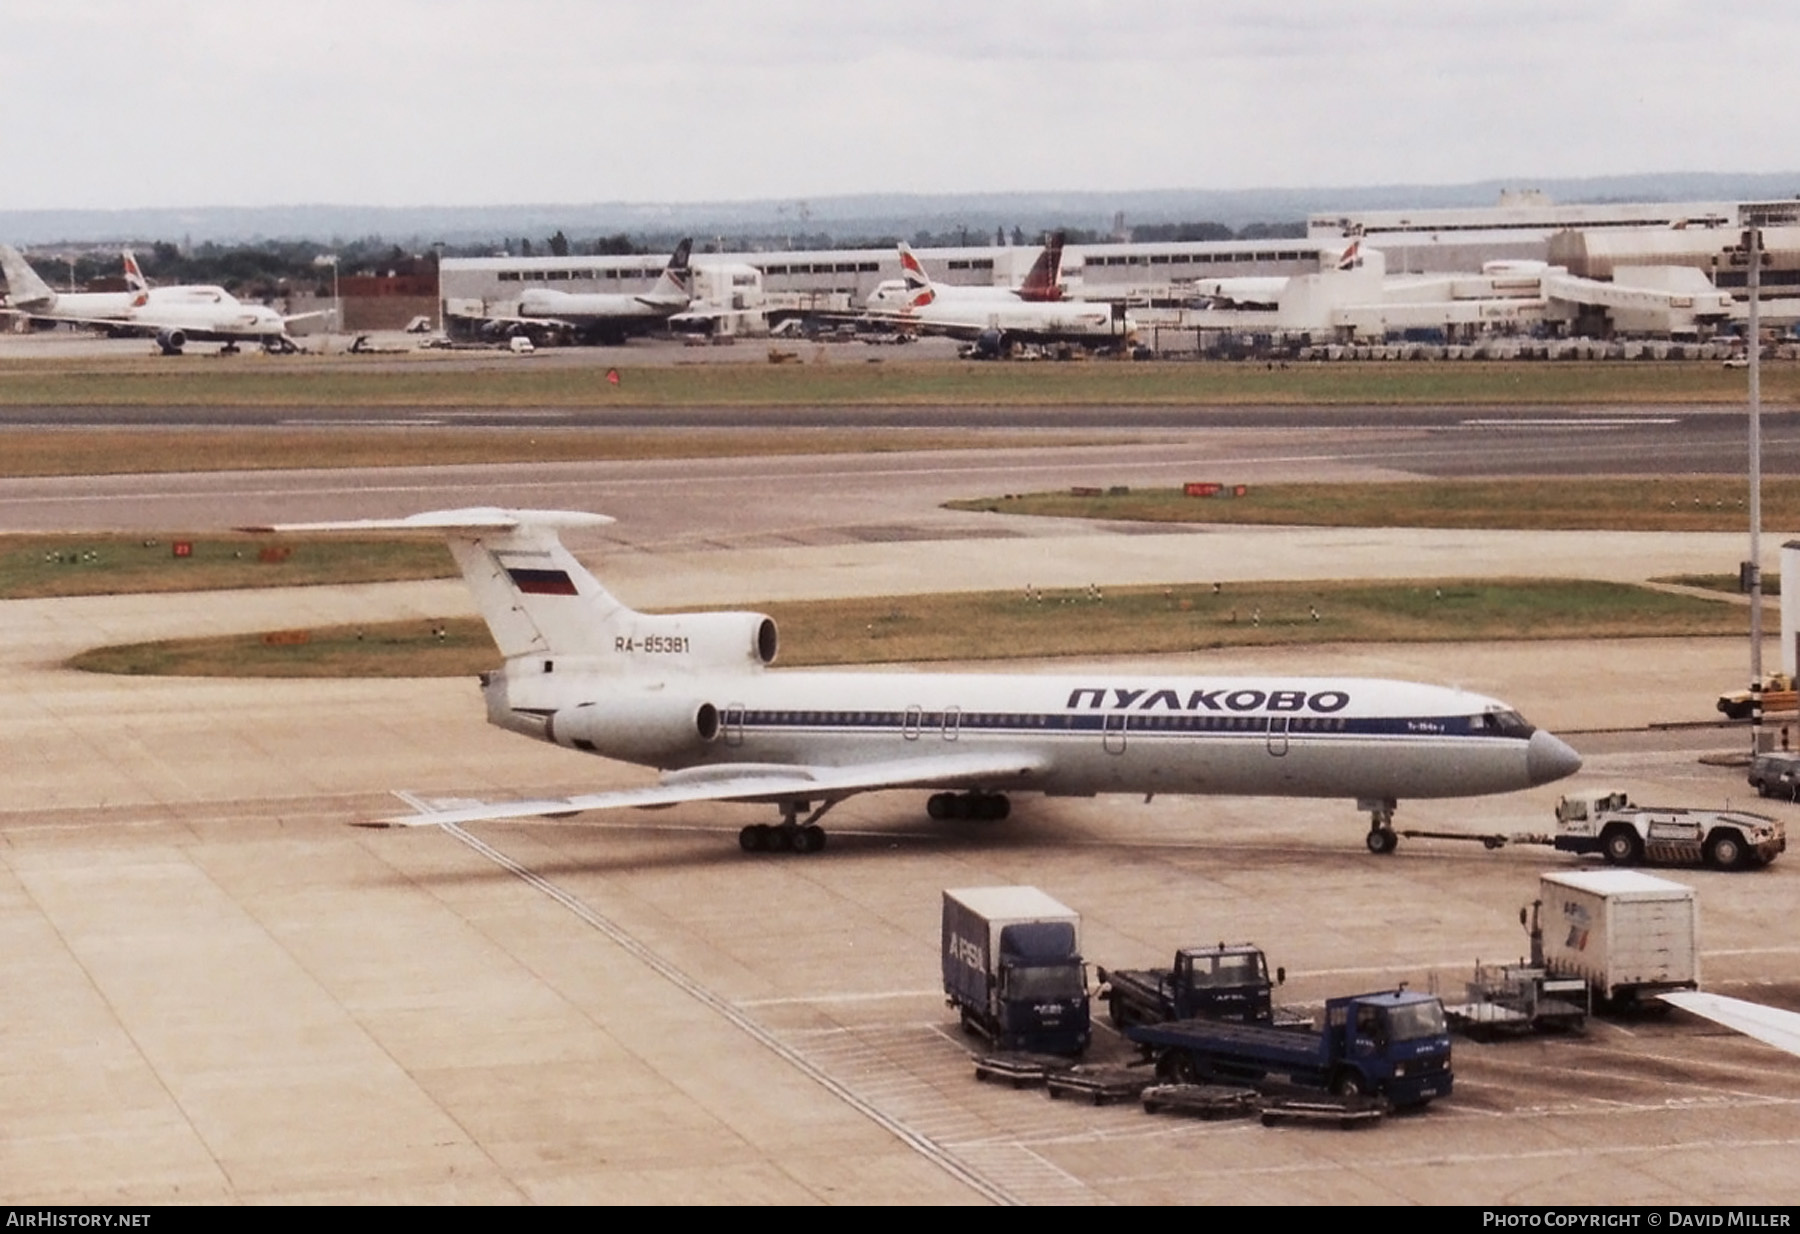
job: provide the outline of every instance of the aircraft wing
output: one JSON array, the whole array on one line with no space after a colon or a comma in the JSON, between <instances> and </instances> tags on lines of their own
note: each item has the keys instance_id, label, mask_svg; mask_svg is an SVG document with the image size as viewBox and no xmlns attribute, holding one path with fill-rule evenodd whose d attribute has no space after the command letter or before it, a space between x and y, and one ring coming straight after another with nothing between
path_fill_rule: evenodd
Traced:
<instances>
[{"instance_id":1,"label":"aircraft wing","mask_svg":"<svg viewBox=\"0 0 1800 1234\"><path fill-rule=\"evenodd\" d=\"M443 810L422 808L420 812L375 820L368 826L417 826L542 818L594 810L661 807L699 801L774 802L796 799L814 801L840 799L862 792L888 789L1016 786L1042 771L1045 763L1039 755L986 753L933 755L842 767L743 763L706 766L666 773L656 785L560 798L472 804Z\"/></svg>"},{"instance_id":2,"label":"aircraft wing","mask_svg":"<svg viewBox=\"0 0 1800 1234\"><path fill-rule=\"evenodd\" d=\"M1695 991L1679 991L1659 995L1662 1001L1710 1020L1791 1054L1800 1055L1800 1014L1748 1001Z\"/></svg>"}]
</instances>

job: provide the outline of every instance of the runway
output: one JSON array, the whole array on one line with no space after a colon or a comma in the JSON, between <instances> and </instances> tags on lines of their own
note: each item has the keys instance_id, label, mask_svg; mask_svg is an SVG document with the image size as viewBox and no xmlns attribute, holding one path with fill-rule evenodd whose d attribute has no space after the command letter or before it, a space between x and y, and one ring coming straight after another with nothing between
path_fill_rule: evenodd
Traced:
<instances>
[{"instance_id":1,"label":"runway","mask_svg":"<svg viewBox=\"0 0 1800 1234\"><path fill-rule=\"evenodd\" d=\"M0 915L16 979L5 984L0 1193L8 1202L1313 1203L1791 1203L1800 1071L1763 1047L1685 1018L1595 1028L1587 1038L1456 1046L1457 1097L1364 1134L1178 1121L979 1085L937 988L937 897L943 886L1033 882L1083 911L1088 959L1113 966L1153 964L1182 942L1253 938L1290 971L1283 1003L1400 982L1456 993L1474 962L1523 950L1515 913L1556 859L1540 851L1406 841L1391 860L1369 857L1351 803L1215 799L1025 801L1005 824L928 825L912 793L856 797L834 812L831 847L813 859L746 857L733 838L755 807L699 806L553 826L472 828L470 835L352 829L404 787L437 798L603 788L644 774L489 729L472 681L241 682L83 677L56 665L90 642L443 612L461 587L438 584L0 604L12 790L0 814ZM939 511L944 497L1098 482L1394 476L1426 471L1443 434L1341 429L1334 437L1248 429L1145 444L564 467L130 477L0 484L0 526L158 528L394 513L475 502L600 508L622 520L582 550L634 603L667 603L1128 576L1540 570L1614 576L1732 559L1737 538L1111 529ZM1741 677L1742 648L1727 640L1316 648L1301 670L1450 681L1515 701L1532 720L1566 732L1706 716L1720 682ZM1680 875L1699 889L1708 987L1796 1006L1799 944L1768 928L1800 904L1793 856L1760 873ZM1582 782L1627 782L1641 798L1711 804L1744 797L1743 773L1695 762L1693 747L1741 742L1742 730L1717 730L1682 748L1597 740ZM1545 828L1559 785L1505 798L1401 804L1401 826L1508 831ZM1208 656L1219 672L1293 665L1293 653L1253 650Z\"/></svg>"},{"instance_id":2,"label":"runway","mask_svg":"<svg viewBox=\"0 0 1800 1234\"><path fill-rule=\"evenodd\" d=\"M1371 457L1387 442L1402 445L1395 464L1424 475L1741 474L1748 458L1745 409L1731 406L1651 405L1609 407L1470 405L1438 406L923 406L902 404L861 407L590 407L576 408L382 407L364 408L125 406L0 407L0 428L32 428L74 432L164 429L278 428L614 430L672 432L686 430L887 431L1094 434L1124 440L1148 436L1183 451L1227 448L1240 437L1281 446L1285 455ZM1800 466L1800 411L1771 405L1763 416L1765 466L1774 474Z\"/></svg>"}]
</instances>

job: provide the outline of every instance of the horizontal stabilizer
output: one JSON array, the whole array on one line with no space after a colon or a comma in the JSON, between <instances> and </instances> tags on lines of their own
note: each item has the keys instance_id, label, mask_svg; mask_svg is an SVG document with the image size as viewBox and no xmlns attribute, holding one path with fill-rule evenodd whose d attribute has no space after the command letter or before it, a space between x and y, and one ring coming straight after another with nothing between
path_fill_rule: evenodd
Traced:
<instances>
[{"instance_id":1,"label":"horizontal stabilizer","mask_svg":"<svg viewBox=\"0 0 1800 1234\"><path fill-rule=\"evenodd\" d=\"M860 792L907 788L1022 787L1044 768L1042 756L992 754L933 756L846 767L751 764L723 764L669 773L656 785L562 798L486 803L377 819L377 825L418 826L546 818L593 810L659 807L701 801L763 802L793 800L821 801L846 797ZM423 805L408 794L403 799Z\"/></svg>"},{"instance_id":2,"label":"horizontal stabilizer","mask_svg":"<svg viewBox=\"0 0 1800 1234\"><path fill-rule=\"evenodd\" d=\"M361 532L366 531L419 531L439 533L509 531L527 527L562 528L589 528L612 524L615 520L607 516L586 512L476 507L420 513L397 519L374 519L246 526L236 530L255 533Z\"/></svg>"}]
</instances>

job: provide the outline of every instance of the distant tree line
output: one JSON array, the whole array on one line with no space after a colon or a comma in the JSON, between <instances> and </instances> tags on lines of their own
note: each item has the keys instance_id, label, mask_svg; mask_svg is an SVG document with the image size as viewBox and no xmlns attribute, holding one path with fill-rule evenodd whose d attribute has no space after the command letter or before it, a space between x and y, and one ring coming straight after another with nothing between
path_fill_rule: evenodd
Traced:
<instances>
[{"instance_id":1,"label":"distant tree line","mask_svg":"<svg viewBox=\"0 0 1800 1234\"><path fill-rule=\"evenodd\" d=\"M168 241L119 245L132 248L147 278L155 284L190 283L220 284L240 296L267 299L301 290L330 295L333 257L339 275L433 274L439 257L641 255L670 252L681 237L656 233L611 235L573 240L560 229L547 238L504 237L494 242L407 248L377 236L328 243L306 240L265 241L251 244L223 245L211 242L185 247ZM815 229L807 232L758 232L695 238L698 252L828 249L893 250L903 237L896 235L838 235ZM1131 228L1132 240L1143 242L1250 240L1304 237L1305 223L1257 223L1235 230L1213 221L1139 225ZM31 255L39 274L56 287L117 283L123 272L117 250L91 247L69 256ZM983 229L918 230L906 239L916 248L1042 244L1044 234L1028 235L1018 226L989 233ZM1114 235L1098 229L1069 228L1064 230L1069 244L1109 243Z\"/></svg>"}]
</instances>

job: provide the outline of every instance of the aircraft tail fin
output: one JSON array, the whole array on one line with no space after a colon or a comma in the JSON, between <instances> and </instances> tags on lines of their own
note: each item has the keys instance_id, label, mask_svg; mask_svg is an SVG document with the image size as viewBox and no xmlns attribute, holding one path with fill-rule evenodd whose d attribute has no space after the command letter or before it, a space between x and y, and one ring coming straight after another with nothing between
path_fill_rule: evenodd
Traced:
<instances>
[{"instance_id":1,"label":"aircraft tail fin","mask_svg":"<svg viewBox=\"0 0 1800 1234\"><path fill-rule=\"evenodd\" d=\"M1060 301L1063 297L1061 282L1061 262L1066 233L1059 229L1047 237L1045 246L1018 289L1019 299L1035 302L1047 302Z\"/></svg>"},{"instance_id":2,"label":"aircraft tail fin","mask_svg":"<svg viewBox=\"0 0 1800 1234\"><path fill-rule=\"evenodd\" d=\"M149 286L133 253L130 249L124 249L122 253L122 261L125 280L129 290L136 292L148 291Z\"/></svg>"},{"instance_id":3,"label":"aircraft tail fin","mask_svg":"<svg viewBox=\"0 0 1800 1234\"><path fill-rule=\"evenodd\" d=\"M41 279L19 251L9 245L0 244L0 269L4 269L11 303L14 307L33 306L54 306L57 294Z\"/></svg>"},{"instance_id":4,"label":"aircraft tail fin","mask_svg":"<svg viewBox=\"0 0 1800 1234\"><path fill-rule=\"evenodd\" d=\"M671 256L651 294L653 298L692 298L692 273L689 262L692 245L692 238L684 238L679 243Z\"/></svg>"},{"instance_id":5,"label":"aircraft tail fin","mask_svg":"<svg viewBox=\"0 0 1800 1234\"><path fill-rule=\"evenodd\" d=\"M404 518L272 525L240 529L268 533L351 532L432 532L443 536L502 655L508 660L508 676L549 678L564 661L562 673L586 671L622 675L760 668L775 661L779 637L773 621L761 613L710 612L660 615L636 612L612 595L561 543L559 532L566 528L593 528L613 523L611 517L583 512L480 507L421 513ZM510 703L498 709L510 714Z\"/></svg>"},{"instance_id":6,"label":"aircraft tail fin","mask_svg":"<svg viewBox=\"0 0 1800 1234\"><path fill-rule=\"evenodd\" d=\"M898 249L906 293L905 300L906 307L917 307L931 303L937 297L930 280L921 263L907 244L901 241Z\"/></svg>"},{"instance_id":7,"label":"aircraft tail fin","mask_svg":"<svg viewBox=\"0 0 1800 1234\"><path fill-rule=\"evenodd\" d=\"M430 531L444 536L501 654L508 658L524 655L593 656L611 648L615 626L638 616L609 593L561 543L560 528L602 526L614 521L606 516L579 512L473 508L422 513L404 518L273 525L243 530L281 533Z\"/></svg>"},{"instance_id":8,"label":"aircraft tail fin","mask_svg":"<svg viewBox=\"0 0 1800 1234\"><path fill-rule=\"evenodd\" d=\"M1362 267L1362 261L1360 250L1360 237L1352 243L1341 255L1336 268L1341 271L1345 271Z\"/></svg>"}]
</instances>

